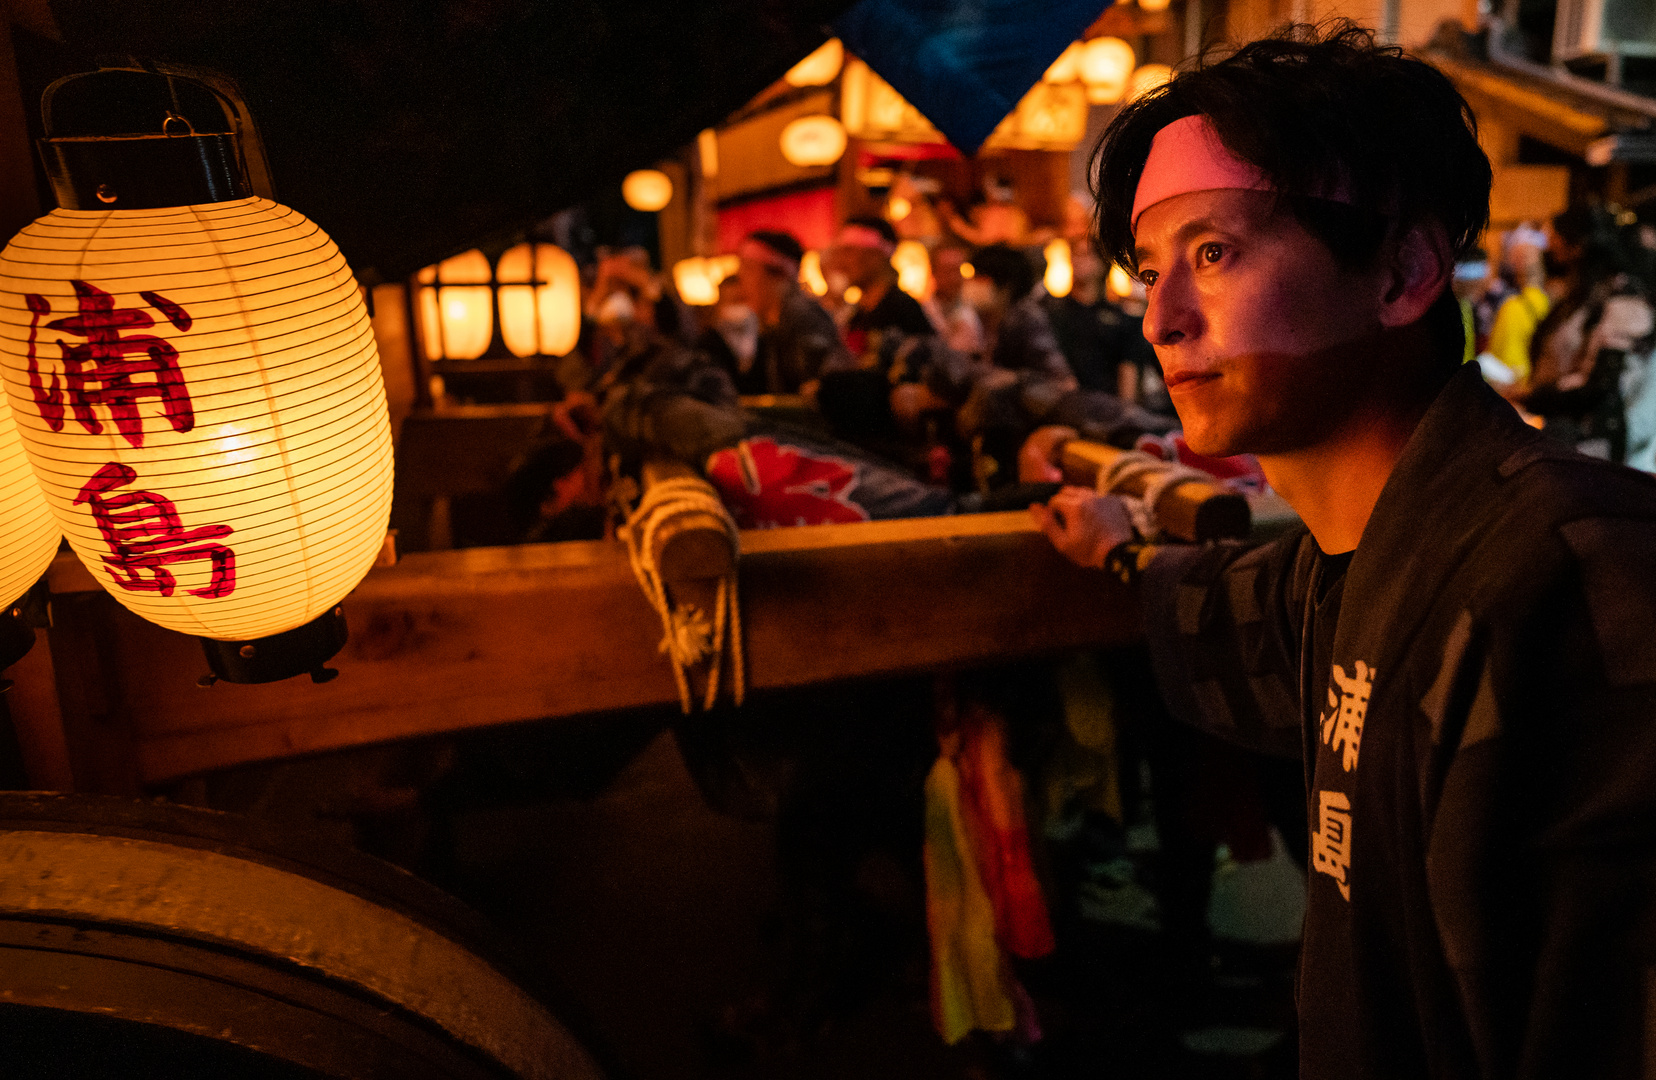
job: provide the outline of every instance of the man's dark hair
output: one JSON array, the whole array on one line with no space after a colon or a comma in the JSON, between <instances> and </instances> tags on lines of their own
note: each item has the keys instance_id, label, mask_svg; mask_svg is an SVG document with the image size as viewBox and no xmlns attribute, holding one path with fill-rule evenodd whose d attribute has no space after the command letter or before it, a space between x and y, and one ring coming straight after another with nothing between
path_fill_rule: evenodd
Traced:
<instances>
[{"instance_id":1,"label":"man's dark hair","mask_svg":"<svg viewBox=\"0 0 1656 1080\"><path fill-rule=\"evenodd\" d=\"M1207 117L1226 149L1268 176L1284 207L1345 266L1355 269L1370 266L1393 229L1431 220L1443 226L1457 258L1472 251L1487 222L1492 169L1476 138L1476 121L1468 105L1442 73L1394 47L1377 45L1373 33L1345 19L1317 26L1292 26L1214 62L1205 62L1128 105L1109 125L1094 152L1093 164L1100 252L1124 266L1135 267L1131 214L1133 200L1154 136L1168 124L1193 114ZM1448 286L1426 319L1436 347L1460 360L1465 332ZM1349 193L1349 204L1317 197L1334 189Z\"/></svg>"},{"instance_id":2,"label":"man's dark hair","mask_svg":"<svg viewBox=\"0 0 1656 1080\"><path fill-rule=\"evenodd\" d=\"M1037 279L1034 267L1029 258L1022 253L1004 244L993 244L976 249L971 255L970 260L975 275L983 275L992 281L996 286L1007 290L1013 303L1022 299L1031 292Z\"/></svg>"},{"instance_id":3,"label":"man's dark hair","mask_svg":"<svg viewBox=\"0 0 1656 1080\"><path fill-rule=\"evenodd\" d=\"M784 256L795 263L802 261L804 250L800 242L791 234L784 231L770 230L758 230L750 233L748 238L757 242Z\"/></svg>"},{"instance_id":4,"label":"man's dark hair","mask_svg":"<svg viewBox=\"0 0 1656 1080\"><path fill-rule=\"evenodd\" d=\"M861 226L875 231L888 243L893 245L897 244L897 235L891 224L882 218L874 216L858 216L849 218L845 223L846 226Z\"/></svg>"}]
</instances>

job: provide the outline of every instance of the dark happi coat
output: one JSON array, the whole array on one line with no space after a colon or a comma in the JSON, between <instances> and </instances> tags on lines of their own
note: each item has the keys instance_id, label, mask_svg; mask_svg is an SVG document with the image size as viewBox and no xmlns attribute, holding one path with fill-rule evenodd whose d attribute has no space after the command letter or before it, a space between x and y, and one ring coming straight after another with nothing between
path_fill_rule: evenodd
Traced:
<instances>
[{"instance_id":1,"label":"dark happi coat","mask_svg":"<svg viewBox=\"0 0 1656 1080\"><path fill-rule=\"evenodd\" d=\"M1656 482L1640 473L1581 457L1530 428L1468 368L1450 379L1416 431L1380 498L1345 577L1334 633L1318 632L1318 575L1328 565L1303 529L1264 546L1168 551L1149 567L1144 587L1159 682L1178 716L1240 743L1304 757L1312 837L1300 986L1302 1074L1308 1077L1613 1077L1642 1075L1652 1011L1653 864L1656 860Z\"/></svg>"}]
</instances>

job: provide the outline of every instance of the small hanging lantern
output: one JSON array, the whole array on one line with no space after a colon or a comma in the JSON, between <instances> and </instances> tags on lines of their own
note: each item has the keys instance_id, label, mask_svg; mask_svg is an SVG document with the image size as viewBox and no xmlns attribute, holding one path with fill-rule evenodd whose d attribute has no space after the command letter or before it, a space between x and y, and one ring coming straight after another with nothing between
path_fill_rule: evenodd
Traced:
<instances>
[{"instance_id":1,"label":"small hanging lantern","mask_svg":"<svg viewBox=\"0 0 1656 1080\"><path fill-rule=\"evenodd\" d=\"M1079 63L1080 76L1087 89L1088 101L1095 104L1109 104L1121 101L1126 92L1136 59L1133 49L1126 41L1113 37L1101 37L1086 41Z\"/></svg>"},{"instance_id":2,"label":"small hanging lantern","mask_svg":"<svg viewBox=\"0 0 1656 1080\"><path fill-rule=\"evenodd\" d=\"M1130 296L1133 291L1133 279L1126 269L1118 264L1111 267L1106 280L1106 291L1111 298L1118 301Z\"/></svg>"},{"instance_id":3,"label":"small hanging lantern","mask_svg":"<svg viewBox=\"0 0 1656 1080\"><path fill-rule=\"evenodd\" d=\"M62 533L31 470L5 394L0 392L0 520L5 526L0 532L0 602L6 605L0 609L0 670L16 662L33 645L33 631L12 614L15 603L46 570L58 548Z\"/></svg>"},{"instance_id":4,"label":"small hanging lantern","mask_svg":"<svg viewBox=\"0 0 1656 1080\"><path fill-rule=\"evenodd\" d=\"M1138 0L1138 6L1144 11L1150 13L1155 13L1167 10L1170 6L1171 0Z\"/></svg>"},{"instance_id":5,"label":"small hanging lantern","mask_svg":"<svg viewBox=\"0 0 1656 1080\"><path fill-rule=\"evenodd\" d=\"M577 344L581 327L579 270L571 256L557 245L523 243L503 252L495 268L501 335L508 350L516 357L567 355Z\"/></svg>"},{"instance_id":6,"label":"small hanging lantern","mask_svg":"<svg viewBox=\"0 0 1656 1080\"><path fill-rule=\"evenodd\" d=\"M837 76L843 64L844 50L839 38L832 38L794 65L784 76L784 80L788 85L796 87L807 87L827 85Z\"/></svg>"},{"instance_id":7,"label":"small hanging lantern","mask_svg":"<svg viewBox=\"0 0 1656 1080\"><path fill-rule=\"evenodd\" d=\"M891 264L898 273L898 288L918 300L929 298L931 286L931 271L930 256L924 244L916 240L904 240L898 244L891 258Z\"/></svg>"},{"instance_id":8,"label":"small hanging lantern","mask_svg":"<svg viewBox=\"0 0 1656 1080\"><path fill-rule=\"evenodd\" d=\"M1073 265L1070 246L1067 239L1060 237L1049 241L1044 250L1046 265L1043 282L1048 294L1055 298L1067 297L1073 288Z\"/></svg>"},{"instance_id":9,"label":"small hanging lantern","mask_svg":"<svg viewBox=\"0 0 1656 1080\"><path fill-rule=\"evenodd\" d=\"M783 156L790 164L802 167L833 165L844 154L847 143L847 133L840 121L826 114L798 118L786 125L781 132L780 145Z\"/></svg>"},{"instance_id":10,"label":"small hanging lantern","mask_svg":"<svg viewBox=\"0 0 1656 1080\"><path fill-rule=\"evenodd\" d=\"M487 257L479 250L473 249L421 270L418 304L426 354L431 360L467 360L479 358L487 351L493 339L494 305L491 270Z\"/></svg>"},{"instance_id":11,"label":"small hanging lantern","mask_svg":"<svg viewBox=\"0 0 1656 1080\"><path fill-rule=\"evenodd\" d=\"M49 507L81 560L121 604L164 627L201 637L215 677L261 683L310 671L319 682L334 674L322 666L346 641L339 603L371 566L383 545L392 489L391 436L379 361L360 287L334 243L302 214L252 194L236 131L198 135L182 117L169 113L162 134L53 139L49 103L61 80L44 94L48 136L40 145L59 208L21 230L0 255L0 369L27 455Z\"/></svg>"},{"instance_id":12,"label":"small hanging lantern","mask_svg":"<svg viewBox=\"0 0 1656 1080\"><path fill-rule=\"evenodd\" d=\"M643 212L658 212L670 204L673 194L672 180L664 173L655 169L644 169L631 172L624 179L622 185L623 199L630 208Z\"/></svg>"},{"instance_id":13,"label":"small hanging lantern","mask_svg":"<svg viewBox=\"0 0 1656 1080\"><path fill-rule=\"evenodd\" d=\"M1127 100L1132 101L1172 80L1174 73L1169 65L1157 63L1141 65L1133 74L1128 86Z\"/></svg>"}]
</instances>

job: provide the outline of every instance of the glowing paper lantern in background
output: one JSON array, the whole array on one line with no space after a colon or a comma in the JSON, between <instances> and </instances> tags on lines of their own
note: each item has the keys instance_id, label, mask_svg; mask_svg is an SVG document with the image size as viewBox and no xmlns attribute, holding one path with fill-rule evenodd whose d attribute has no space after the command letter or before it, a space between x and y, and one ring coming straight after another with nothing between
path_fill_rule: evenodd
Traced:
<instances>
[{"instance_id":1,"label":"glowing paper lantern in background","mask_svg":"<svg viewBox=\"0 0 1656 1080\"><path fill-rule=\"evenodd\" d=\"M710 306L717 303L719 298L718 283L708 259L700 256L693 256L678 261L673 268L674 285L679 297L684 303L696 306Z\"/></svg>"},{"instance_id":2,"label":"glowing paper lantern in background","mask_svg":"<svg viewBox=\"0 0 1656 1080\"><path fill-rule=\"evenodd\" d=\"M1049 67L1043 75L1043 81L1053 84L1062 84L1076 81L1081 78L1080 65L1085 46L1083 42L1077 41L1071 43L1064 51Z\"/></svg>"},{"instance_id":3,"label":"glowing paper lantern in background","mask_svg":"<svg viewBox=\"0 0 1656 1080\"><path fill-rule=\"evenodd\" d=\"M1173 68L1165 64L1153 63L1140 66L1133 74L1128 87L1127 100L1131 101L1169 82L1174 76Z\"/></svg>"},{"instance_id":4,"label":"glowing paper lantern in background","mask_svg":"<svg viewBox=\"0 0 1656 1080\"><path fill-rule=\"evenodd\" d=\"M663 172L653 169L631 171L623 180L622 187L623 199L630 208L643 212L658 212L670 204L673 194L673 186L670 178Z\"/></svg>"},{"instance_id":5,"label":"glowing paper lantern in background","mask_svg":"<svg viewBox=\"0 0 1656 1080\"><path fill-rule=\"evenodd\" d=\"M803 167L832 165L844 154L847 143L847 133L840 121L831 116L815 115L797 119L784 126L780 136L780 146L783 157L792 165Z\"/></svg>"},{"instance_id":6,"label":"glowing paper lantern in background","mask_svg":"<svg viewBox=\"0 0 1656 1080\"><path fill-rule=\"evenodd\" d=\"M891 263L898 274L898 288L917 299L924 300L930 295L931 281L931 267L929 254L925 246L917 240L904 240L898 244L891 258Z\"/></svg>"},{"instance_id":7,"label":"glowing paper lantern in background","mask_svg":"<svg viewBox=\"0 0 1656 1080\"><path fill-rule=\"evenodd\" d=\"M914 204L907 198L900 195L891 195L887 203L887 219L893 222L903 221L912 211Z\"/></svg>"},{"instance_id":8,"label":"glowing paper lantern in background","mask_svg":"<svg viewBox=\"0 0 1656 1080\"><path fill-rule=\"evenodd\" d=\"M494 304L491 269L487 258L480 250L472 249L421 271L417 277L421 285L417 299L426 354L432 360L467 360L482 357L493 340Z\"/></svg>"},{"instance_id":9,"label":"glowing paper lantern in background","mask_svg":"<svg viewBox=\"0 0 1656 1080\"><path fill-rule=\"evenodd\" d=\"M1111 298L1118 300L1130 296L1133 291L1133 279L1126 269L1117 264L1111 267L1106 280L1106 291Z\"/></svg>"},{"instance_id":10,"label":"glowing paper lantern in background","mask_svg":"<svg viewBox=\"0 0 1656 1080\"><path fill-rule=\"evenodd\" d=\"M502 254L495 269L501 334L505 345L514 356L564 356L576 346L581 328L581 312L579 270L571 256L557 245L524 243L514 246Z\"/></svg>"},{"instance_id":11,"label":"glowing paper lantern in background","mask_svg":"<svg viewBox=\"0 0 1656 1080\"><path fill-rule=\"evenodd\" d=\"M161 626L205 638L209 664L220 677L255 683L311 671L319 681L332 675L320 666L346 639L337 605L372 565L383 545L392 489L391 435L378 356L360 288L336 246L317 226L290 208L250 195L234 133L193 134L42 143L59 208L24 228L0 255L0 370L29 459L47 502L81 560L121 604Z\"/></svg>"},{"instance_id":12,"label":"glowing paper lantern in background","mask_svg":"<svg viewBox=\"0 0 1656 1080\"><path fill-rule=\"evenodd\" d=\"M1138 5L1143 11L1154 13L1166 10L1170 5L1171 0L1138 0Z\"/></svg>"},{"instance_id":13,"label":"glowing paper lantern in background","mask_svg":"<svg viewBox=\"0 0 1656 1080\"><path fill-rule=\"evenodd\" d=\"M0 670L9 666L27 652L34 639L32 630L10 615L11 607L46 570L58 548L62 533L46 502L31 469L4 393L0 393L0 524L0 602L7 606L0 610Z\"/></svg>"},{"instance_id":14,"label":"glowing paper lantern in background","mask_svg":"<svg viewBox=\"0 0 1656 1080\"><path fill-rule=\"evenodd\" d=\"M1070 246L1067 240L1060 237L1052 240L1045 247L1044 251L1046 266L1043 281L1046 291L1055 298L1067 297L1073 286L1073 267Z\"/></svg>"},{"instance_id":15,"label":"glowing paper lantern in background","mask_svg":"<svg viewBox=\"0 0 1656 1080\"><path fill-rule=\"evenodd\" d=\"M1079 62L1080 76L1086 87L1089 102L1096 104L1108 104L1121 101L1127 90L1136 60L1132 47L1122 39L1111 37L1101 37L1086 41Z\"/></svg>"},{"instance_id":16,"label":"glowing paper lantern in background","mask_svg":"<svg viewBox=\"0 0 1656 1080\"><path fill-rule=\"evenodd\" d=\"M784 76L784 81L791 86L806 87L826 85L837 76L843 64L844 50L840 39L832 38L794 65Z\"/></svg>"},{"instance_id":17,"label":"glowing paper lantern in background","mask_svg":"<svg viewBox=\"0 0 1656 1080\"><path fill-rule=\"evenodd\" d=\"M828 292L828 284L822 270L819 250L811 249L804 252L801 261L799 279L802 285L813 294L819 297L826 296Z\"/></svg>"}]
</instances>

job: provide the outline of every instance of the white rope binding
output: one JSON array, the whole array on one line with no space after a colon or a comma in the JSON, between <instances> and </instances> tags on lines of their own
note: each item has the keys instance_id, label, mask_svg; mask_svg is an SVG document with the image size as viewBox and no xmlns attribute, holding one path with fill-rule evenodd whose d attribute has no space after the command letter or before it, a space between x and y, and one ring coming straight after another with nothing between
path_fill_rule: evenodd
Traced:
<instances>
[{"instance_id":1,"label":"white rope binding","mask_svg":"<svg viewBox=\"0 0 1656 1080\"><path fill-rule=\"evenodd\" d=\"M1097 476L1096 489L1100 494L1116 494L1127 507L1136 530L1145 541L1159 539L1160 528L1154 511L1161 498L1174 488L1189 482L1212 482L1213 476L1199 470L1135 450L1124 452L1108 466L1100 469ZM1119 490L1130 481L1140 477L1148 477L1144 492L1135 497Z\"/></svg>"},{"instance_id":2,"label":"white rope binding","mask_svg":"<svg viewBox=\"0 0 1656 1080\"><path fill-rule=\"evenodd\" d=\"M662 621L664 636L659 648L670 660L684 715L692 712L692 693L686 670L711 660L703 708L710 711L716 703L728 629L734 702L739 706L743 703L745 687L737 570L719 580L712 619L697 606L686 604L675 609L654 558L656 532L666 521L685 513L706 513L723 523L735 564L739 556L739 535L735 522L710 484L696 477L678 477L649 485L622 532L626 541L631 568L645 596Z\"/></svg>"}]
</instances>

